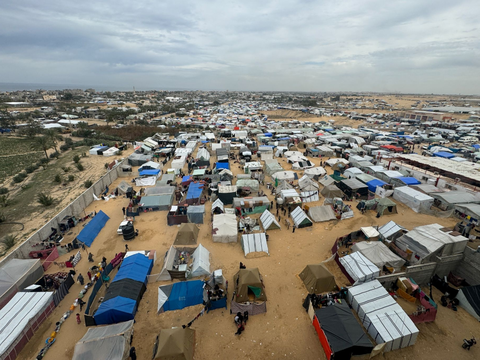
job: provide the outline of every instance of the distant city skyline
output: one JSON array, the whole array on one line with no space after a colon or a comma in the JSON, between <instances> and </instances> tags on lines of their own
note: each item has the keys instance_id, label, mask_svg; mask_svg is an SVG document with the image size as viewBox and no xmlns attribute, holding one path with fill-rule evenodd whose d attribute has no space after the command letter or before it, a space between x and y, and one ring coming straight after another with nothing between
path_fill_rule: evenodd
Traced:
<instances>
[{"instance_id":1,"label":"distant city skyline","mask_svg":"<svg viewBox=\"0 0 480 360\"><path fill-rule=\"evenodd\" d=\"M13 85L31 85L86 84L76 86L125 91L132 90L194 90L339 92L364 92L446 94L480 94L480 31L477 24L480 13L480 5L472 0L447 1L442 0L387 2L377 0L332 2L324 0L256 1L245 0L241 2L204 1L160 2L143 0L135 2L128 1L38 2L27 0L20 2L4 2L0 14L0 83Z\"/></svg>"}]
</instances>

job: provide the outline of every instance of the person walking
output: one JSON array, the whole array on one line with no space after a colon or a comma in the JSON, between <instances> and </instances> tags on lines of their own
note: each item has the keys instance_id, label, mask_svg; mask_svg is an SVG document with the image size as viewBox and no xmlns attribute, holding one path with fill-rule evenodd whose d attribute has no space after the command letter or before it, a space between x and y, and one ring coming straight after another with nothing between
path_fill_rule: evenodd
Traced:
<instances>
[{"instance_id":1,"label":"person walking","mask_svg":"<svg viewBox=\"0 0 480 360\"><path fill-rule=\"evenodd\" d=\"M129 250L128 244L125 244L125 252L128 252Z\"/></svg>"},{"instance_id":2,"label":"person walking","mask_svg":"<svg viewBox=\"0 0 480 360\"><path fill-rule=\"evenodd\" d=\"M88 280L91 281L92 277L91 273L90 272L90 271L87 272Z\"/></svg>"},{"instance_id":3,"label":"person walking","mask_svg":"<svg viewBox=\"0 0 480 360\"><path fill-rule=\"evenodd\" d=\"M136 350L135 347L131 347L129 354L130 359L132 360L136 360L137 358L136 354Z\"/></svg>"},{"instance_id":4,"label":"person walking","mask_svg":"<svg viewBox=\"0 0 480 360\"><path fill-rule=\"evenodd\" d=\"M78 299L78 303L80 307L80 311L82 311L83 306L87 303L81 299Z\"/></svg>"},{"instance_id":5,"label":"person walking","mask_svg":"<svg viewBox=\"0 0 480 360\"><path fill-rule=\"evenodd\" d=\"M81 273L80 273L77 278L77 281L80 282L80 283L83 287L84 283L84 278Z\"/></svg>"},{"instance_id":6,"label":"person walking","mask_svg":"<svg viewBox=\"0 0 480 360\"><path fill-rule=\"evenodd\" d=\"M77 324L81 324L80 314L78 313L77 312L76 317Z\"/></svg>"},{"instance_id":7,"label":"person walking","mask_svg":"<svg viewBox=\"0 0 480 360\"><path fill-rule=\"evenodd\" d=\"M124 217L126 214L126 208L124 207L123 206L122 210Z\"/></svg>"},{"instance_id":8,"label":"person walking","mask_svg":"<svg viewBox=\"0 0 480 360\"><path fill-rule=\"evenodd\" d=\"M293 224L292 229L292 233L295 233L296 226L297 225Z\"/></svg>"}]
</instances>

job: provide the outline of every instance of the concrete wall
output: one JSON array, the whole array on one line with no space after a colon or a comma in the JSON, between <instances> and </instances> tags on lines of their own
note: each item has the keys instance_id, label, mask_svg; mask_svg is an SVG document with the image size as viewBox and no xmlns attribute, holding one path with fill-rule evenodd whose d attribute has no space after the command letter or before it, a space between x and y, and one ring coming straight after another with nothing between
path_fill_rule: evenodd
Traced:
<instances>
[{"instance_id":1,"label":"concrete wall","mask_svg":"<svg viewBox=\"0 0 480 360\"><path fill-rule=\"evenodd\" d=\"M446 256L441 258L437 257L437 265L435 269L435 273L439 276L441 277L446 276L451 272L455 272L455 270L459 265L463 258L463 253L454 255L448 256Z\"/></svg>"},{"instance_id":2,"label":"concrete wall","mask_svg":"<svg viewBox=\"0 0 480 360\"><path fill-rule=\"evenodd\" d=\"M29 259L29 253L37 249L32 246L47 238L51 232L51 227L59 229L59 223L66 215L80 217L86 216L84 215L83 210L94 201L93 194L98 195L105 190L106 186L110 186L117 178L121 171L120 166L128 160L126 158L124 161L119 163L118 166L108 172L89 188L71 203L26 240L16 249L1 260L0 263L14 258Z\"/></svg>"},{"instance_id":3,"label":"concrete wall","mask_svg":"<svg viewBox=\"0 0 480 360\"><path fill-rule=\"evenodd\" d=\"M471 285L476 285L480 284L480 253L470 247L466 247L464 253L464 257L462 261L460 261L459 266L455 269L454 273L459 276L463 278Z\"/></svg>"},{"instance_id":4,"label":"concrete wall","mask_svg":"<svg viewBox=\"0 0 480 360\"><path fill-rule=\"evenodd\" d=\"M403 277L412 278L417 284L422 285L428 283L433 275L435 274L437 263L430 263L426 264L415 265L407 267L405 272L396 273L379 277L378 280L380 282L387 288L399 277Z\"/></svg>"}]
</instances>

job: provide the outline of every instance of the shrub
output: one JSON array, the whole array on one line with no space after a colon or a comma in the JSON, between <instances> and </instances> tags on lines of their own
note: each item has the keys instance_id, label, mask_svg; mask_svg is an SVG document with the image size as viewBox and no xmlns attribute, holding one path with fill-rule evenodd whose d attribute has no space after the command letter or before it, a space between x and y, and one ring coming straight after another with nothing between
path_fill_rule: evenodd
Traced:
<instances>
[{"instance_id":1,"label":"shrub","mask_svg":"<svg viewBox=\"0 0 480 360\"><path fill-rule=\"evenodd\" d=\"M54 182L58 183L62 183L63 181L63 179L61 175L60 174L56 174L54 178Z\"/></svg>"},{"instance_id":2,"label":"shrub","mask_svg":"<svg viewBox=\"0 0 480 360\"><path fill-rule=\"evenodd\" d=\"M87 155L84 151L82 154L82 157L87 157Z\"/></svg>"},{"instance_id":3,"label":"shrub","mask_svg":"<svg viewBox=\"0 0 480 360\"><path fill-rule=\"evenodd\" d=\"M1 188L0 189L0 195L6 194L10 191L6 188L5 187Z\"/></svg>"},{"instance_id":4,"label":"shrub","mask_svg":"<svg viewBox=\"0 0 480 360\"><path fill-rule=\"evenodd\" d=\"M11 248L15 245L17 238L16 240L16 236L12 235L6 235L1 241L1 242L4 246L6 250L10 249Z\"/></svg>"},{"instance_id":5,"label":"shrub","mask_svg":"<svg viewBox=\"0 0 480 360\"><path fill-rule=\"evenodd\" d=\"M81 163L77 163L76 166L79 171L83 171L84 169L83 165Z\"/></svg>"},{"instance_id":6,"label":"shrub","mask_svg":"<svg viewBox=\"0 0 480 360\"><path fill-rule=\"evenodd\" d=\"M65 138L65 144L69 146L72 146L74 143L72 139L70 138Z\"/></svg>"},{"instance_id":7,"label":"shrub","mask_svg":"<svg viewBox=\"0 0 480 360\"><path fill-rule=\"evenodd\" d=\"M75 181L74 180L74 175L69 175L68 177L68 181L71 182Z\"/></svg>"},{"instance_id":8,"label":"shrub","mask_svg":"<svg viewBox=\"0 0 480 360\"><path fill-rule=\"evenodd\" d=\"M42 165L49 163L49 159L45 158L43 158L39 160L39 164Z\"/></svg>"},{"instance_id":9,"label":"shrub","mask_svg":"<svg viewBox=\"0 0 480 360\"><path fill-rule=\"evenodd\" d=\"M61 145L60 148L61 151L64 152L68 150L70 146L65 144L63 145Z\"/></svg>"},{"instance_id":10,"label":"shrub","mask_svg":"<svg viewBox=\"0 0 480 360\"><path fill-rule=\"evenodd\" d=\"M0 207L6 207L12 204L12 202L9 198L9 194L4 194L6 195L0 195Z\"/></svg>"},{"instance_id":11,"label":"shrub","mask_svg":"<svg viewBox=\"0 0 480 360\"><path fill-rule=\"evenodd\" d=\"M49 157L53 159L53 158L57 158L57 160L60 155L56 150L54 153L53 151L52 155L51 153Z\"/></svg>"},{"instance_id":12,"label":"shrub","mask_svg":"<svg viewBox=\"0 0 480 360\"><path fill-rule=\"evenodd\" d=\"M62 167L62 170L66 173L67 173L72 169L69 167Z\"/></svg>"},{"instance_id":13,"label":"shrub","mask_svg":"<svg viewBox=\"0 0 480 360\"><path fill-rule=\"evenodd\" d=\"M80 157L77 155L76 154L73 158L74 163L79 163L80 161Z\"/></svg>"},{"instance_id":14,"label":"shrub","mask_svg":"<svg viewBox=\"0 0 480 360\"><path fill-rule=\"evenodd\" d=\"M4 212L0 212L0 223L5 222L7 218Z\"/></svg>"},{"instance_id":15,"label":"shrub","mask_svg":"<svg viewBox=\"0 0 480 360\"><path fill-rule=\"evenodd\" d=\"M51 206L54 202L54 198L44 193L39 193L37 199L38 203L46 207Z\"/></svg>"},{"instance_id":16,"label":"shrub","mask_svg":"<svg viewBox=\"0 0 480 360\"><path fill-rule=\"evenodd\" d=\"M93 182L91 180L87 180L87 182L86 180L84 184L85 188L89 189L87 188L90 188L93 184Z\"/></svg>"},{"instance_id":17,"label":"shrub","mask_svg":"<svg viewBox=\"0 0 480 360\"><path fill-rule=\"evenodd\" d=\"M14 178L13 176L13 182L15 183L19 183L23 181L27 176L27 174L25 173L21 173L17 174Z\"/></svg>"},{"instance_id":18,"label":"shrub","mask_svg":"<svg viewBox=\"0 0 480 360\"><path fill-rule=\"evenodd\" d=\"M38 167L37 167L33 165L26 167L25 170L27 174L33 173Z\"/></svg>"}]
</instances>

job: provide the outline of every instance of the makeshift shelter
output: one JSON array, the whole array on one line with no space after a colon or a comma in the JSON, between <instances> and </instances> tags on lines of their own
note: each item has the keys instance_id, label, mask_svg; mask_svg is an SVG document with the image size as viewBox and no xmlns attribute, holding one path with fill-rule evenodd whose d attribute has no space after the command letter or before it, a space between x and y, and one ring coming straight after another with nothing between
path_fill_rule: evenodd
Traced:
<instances>
[{"instance_id":1,"label":"makeshift shelter","mask_svg":"<svg viewBox=\"0 0 480 360\"><path fill-rule=\"evenodd\" d=\"M297 228L301 228L311 226L314 224L312 222L301 208L302 207L297 207L292 211L290 216L292 217L294 224Z\"/></svg>"},{"instance_id":2,"label":"makeshift shelter","mask_svg":"<svg viewBox=\"0 0 480 360\"><path fill-rule=\"evenodd\" d=\"M460 289L456 297L459 302L459 305L465 309L472 316L480 322L480 285L475 286L467 286Z\"/></svg>"},{"instance_id":3,"label":"makeshift shelter","mask_svg":"<svg viewBox=\"0 0 480 360\"><path fill-rule=\"evenodd\" d=\"M135 152L128 157L128 164L132 166L140 166L146 163L151 160L152 156L138 153Z\"/></svg>"},{"instance_id":4,"label":"makeshift shelter","mask_svg":"<svg viewBox=\"0 0 480 360\"><path fill-rule=\"evenodd\" d=\"M246 234L242 235L241 242L242 248L244 252L246 258L248 257L252 258L253 257L258 257L262 256L269 255L268 247L265 233L253 233L251 234Z\"/></svg>"},{"instance_id":5,"label":"makeshift shelter","mask_svg":"<svg viewBox=\"0 0 480 360\"><path fill-rule=\"evenodd\" d=\"M270 230L281 229L280 225L273 214L269 211L265 210L260 217L260 221L263 227L264 231Z\"/></svg>"},{"instance_id":6,"label":"makeshift shelter","mask_svg":"<svg viewBox=\"0 0 480 360\"><path fill-rule=\"evenodd\" d=\"M129 352L131 345L131 339L133 335L133 330L134 320L101 327L90 328L84 336L79 340L75 346L74 352L72 360L103 360L107 359L112 360L125 360L129 358Z\"/></svg>"},{"instance_id":7,"label":"makeshift shelter","mask_svg":"<svg viewBox=\"0 0 480 360\"><path fill-rule=\"evenodd\" d=\"M11 360L15 360L23 348L33 337L35 332L52 312L55 307L53 296L53 292L19 292L13 296L10 300L0 311L0 359Z\"/></svg>"},{"instance_id":8,"label":"makeshift shelter","mask_svg":"<svg viewBox=\"0 0 480 360\"><path fill-rule=\"evenodd\" d=\"M139 167L138 171L139 173L144 170L161 170L162 168L162 163L150 161L148 161Z\"/></svg>"},{"instance_id":9,"label":"makeshift shelter","mask_svg":"<svg viewBox=\"0 0 480 360\"><path fill-rule=\"evenodd\" d=\"M150 188L145 189L145 196L154 196L169 195L173 195L175 191L175 187L169 186L170 185L165 186L161 186L157 185L156 187Z\"/></svg>"},{"instance_id":10,"label":"makeshift shelter","mask_svg":"<svg viewBox=\"0 0 480 360\"><path fill-rule=\"evenodd\" d=\"M199 148L197 152L196 158L201 160L204 161L209 161L210 159L210 155L209 151L205 148Z\"/></svg>"},{"instance_id":11,"label":"makeshift shelter","mask_svg":"<svg viewBox=\"0 0 480 360\"><path fill-rule=\"evenodd\" d=\"M370 354L374 346L346 303L335 303L334 305L320 308L315 310L313 323L326 356L327 360L333 359L338 360L350 360L352 356L359 355Z\"/></svg>"},{"instance_id":12,"label":"makeshift shelter","mask_svg":"<svg viewBox=\"0 0 480 360\"><path fill-rule=\"evenodd\" d=\"M450 191L448 192L431 194L434 199L435 199L434 203L442 210L448 210L453 209L456 205L475 204L480 204L480 198L473 194L465 191Z\"/></svg>"},{"instance_id":13,"label":"makeshift shelter","mask_svg":"<svg viewBox=\"0 0 480 360\"><path fill-rule=\"evenodd\" d=\"M322 167L312 167L314 168L306 169L305 168L304 174L310 178L317 180L326 174L326 170Z\"/></svg>"},{"instance_id":14,"label":"makeshift shelter","mask_svg":"<svg viewBox=\"0 0 480 360\"><path fill-rule=\"evenodd\" d=\"M237 303L251 302L266 301L267 299L264 289L263 281L262 280L258 268L253 268L251 269L241 269L234 275L235 293L234 298Z\"/></svg>"},{"instance_id":15,"label":"makeshift shelter","mask_svg":"<svg viewBox=\"0 0 480 360\"><path fill-rule=\"evenodd\" d=\"M330 176L328 175L324 175L318 179L318 182L324 186L325 187L332 185L334 185L335 180Z\"/></svg>"},{"instance_id":16,"label":"makeshift shelter","mask_svg":"<svg viewBox=\"0 0 480 360\"><path fill-rule=\"evenodd\" d=\"M101 209L81 231L77 236L76 239L81 242L85 244L86 246L90 247L93 242L105 225L109 218Z\"/></svg>"},{"instance_id":17,"label":"makeshift shelter","mask_svg":"<svg viewBox=\"0 0 480 360\"><path fill-rule=\"evenodd\" d=\"M384 352L386 352L414 345L418 336L419 330L401 307L396 302L393 298L377 280L368 282L348 289L347 300L356 312L367 331L377 344L381 344L385 343Z\"/></svg>"},{"instance_id":18,"label":"makeshift shelter","mask_svg":"<svg viewBox=\"0 0 480 360\"><path fill-rule=\"evenodd\" d=\"M381 180L378 179L374 179L367 182L366 183L367 186L369 190L370 191L374 193L376 192L377 187L382 187L386 185L387 185L387 183Z\"/></svg>"},{"instance_id":19,"label":"makeshift shelter","mask_svg":"<svg viewBox=\"0 0 480 360\"><path fill-rule=\"evenodd\" d=\"M199 224L203 224L204 223L205 205L199 205L195 206L189 206L187 209L187 213L188 221L191 223Z\"/></svg>"},{"instance_id":20,"label":"makeshift shelter","mask_svg":"<svg viewBox=\"0 0 480 360\"><path fill-rule=\"evenodd\" d=\"M389 221L389 222L383 225L378 228L378 231L380 235L380 239L389 243L397 238L401 236L405 233L409 231L405 229L405 228L397 224L393 221Z\"/></svg>"},{"instance_id":21,"label":"makeshift shelter","mask_svg":"<svg viewBox=\"0 0 480 360\"><path fill-rule=\"evenodd\" d=\"M344 195L342 191L335 185L331 184L333 185L328 185L323 188L320 193L326 198L342 198Z\"/></svg>"},{"instance_id":22,"label":"makeshift shelter","mask_svg":"<svg viewBox=\"0 0 480 360\"><path fill-rule=\"evenodd\" d=\"M186 156L179 156L179 157L173 160L172 160L171 164L171 168L175 169L179 169L182 170L186 163Z\"/></svg>"},{"instance_id":23,"label":"makeshift shelter","mask_svg":"<svg viewBox=\"0 0 480 360\"><path fill-rule=\"evenodd\" d=\"M315 222L323 222L337 219L337 217L334 211L330 205L326 205L322 206L310 207L308 211L308 216Z\"/></svg>"},{"instance_id":24,"label":"makeshift shelter","mask_svg":"<svg viewBox=\"0 0 480 360\"><path fill-rule=\"evenodd\" d=\"M1 263L0 272L0 309L18 292L35 283L44 276L44 271L40 259L11 259Z\"/></svg>"},{"instance_id":25,"label":"makeshift shelter","mask_svg":"<svg viewBox=\"0 0 480 360\"><path fill-rule=\"evenodd\" d=\"M254 179L238 179L236 183L236 188L246 188L244 187L250 188L250 190L254 192L258 192L259 188L259 181Z\"/></svg>"},{"instance_id":26,"label":"makeshift shelter","mask_svg":"<svg viewBox=\"0 0 480 360\"><path fill-rule=\"evenodd\" d=\"M271 177L279 182L284 180L289 181L293 181L297 179L298 178L296 173L292 171L281 171L274 173Z\"/></svg>"},{"instance_id":27,"label":"makeshift shelter","mask_svg":"<svg viewBox=\"0 0 480 360\"><path fill-rule=\"evenodd\" d=\"M117 188L121 194L126 194L130 192L130 194L133 190L132 186L125 181L122 181L117 187Z\"/></svg>"},{"instance_id":28,"label":"makeshift shelter","mask_svg":"<svg viewBox=\"0 0 480 360\"><path fill-rule=\"evenodd\" d=\"M222 203L227 205L233 203L233 199L236 197L237 193L237 186L235 185L229 185L225 186L218 186L218 197L222 202Z\"/></svg>"},{"instance_id":29,"label":"makeshift shelter","mask_svg":"<svg viewBox=\"0 0 480 360\"><path fill-rule=\"evenodd\" d=\"M313 191L318 192L319 186L319 185L306 175L303 176L303 177L298 180L298 184L301 191Z\"/></svg>"},{"instance_id":30,"label":"makeshift shelter","mask_svg":"<svg viewBox=\"0 0 480 360\"><path fill-rule=\"evenodd\" d=\"M167 174L163 174L160 180L157 181L157 186L163 186L167 185L171 182L175 182L175 174L169 174L165 173Z\"/></svg>"},{"instance_id":31,"label":"makeshift shelter","mask_svg":"<svg viewBox=\"0 0 480 360\"><path fill-rule=\"evenodd\" d=\"M201 280L189 280L161 286L158 289L158 299L157 312L160 313L167 311L179 310L188 307L200 304L203 302L203 288L204 282Z\"/></svg>"},{"instance_id":32,"label":"makeshift shelter","mask_svg":"<svg viewBox=\"0 0 480 360\"><path fill-rule=\"evenodd\" d=\"M334 275L322 264L313 264L311 265L307 265L299 275L300 278L303 282L309 293L314 294L319 294L332 291L338 289L336 284Z\"/></svg>"},{"instance_id":33,"label":"makeshift shelter","mask_svg":"<svg viewBox=\"0 0 480 360\"><path fill-rule=\"evenodd\" d=\"M219 199L217 199L213 202L211 210L212 214L219 214L224 213L224 206L223 202Z\"/></svg>"},{"instance_id":34,"label":"makeshift shelter","mask_svg":"<svg viewBox=\"0 0 480 360\"><path fill-rule=\"evenodd\" d=\"M199 232L199 229L196 224L190 223L182 223L180 226L173 245L178 246L185 246L196 245Z\"/></svg>"},{"instance_id":35,"label":"makeshift shelter","mask_svg":"<svg viewBox=\"0 0 480 360\"><path fill-rule=\"evenodd\" d=\"M410 207L415 212L419 213L430 209L434 202L433 198L425 194L406 186L395 188L393 195L394 199L399 201Z\"/></svg>"},{"instance_id":36,"label":"makeshift shelter","mask_svg":"<svg viewBox=\"0 0 480 360\"><path fill-rule=\"evenodd\" d=\"M359 252L355 252L351 254L340 258L339 259L340 263L348 274L350 278L349 280L355 285L365 282L371 281L379 276L380 274L379 268Z\"/></svg>"},{"instance_id":37,"label":"makeshift shelter","mask_svg":"<svg viewBox=\"0 0 480 360\"><path fill-rule=\"evenodd\" d=\"M378 214L383 215L396 214L398 213L397 208L397 204L391 200L387 198L378 198L380 199L375 199L376 203L377 203L376 210Z\"/></svg>"},{"instance_id":38,"label":"makeshift shelter","mask_svg":"<svg viewBox=\"0 0 480 360\"><path fill-rule=\"evenodd\" d=\"M173 193L167 194L159 196L155 195L151 196L142 196L138 206L140 211L165 211L169 209L173 201Z\"/></svg>"},{"instance_id":39,"label":"makeshift shelter","mask_svg":"<svg viewBox=\"0 0 480 360\"><path fill-rule=\"evenodd\" d=\"M403 176L396 178L392 178L390 182L393 185L397 187L404 186L420 185L421 183L419 180L413 177L408 177Z\"/></svg>"},{"instance_id":40,"label":"makeshift shelter","mask_svg":"<svg viewBox=\"0 0 480 360\"><path fill-rule=\"evenodd\" d=\"M410 253L408 260L412 263L427 262L435 260L436 257L441 257L463 253L468 241L467 238L454 231L448 229L438 224L430 224L417 227L395 240L395 245L403 251Z\"/></svg>"},{"instance_id":41,"label":"makeshift shelter","mask_svg":"<svg viewBox=\"0 0 480 360\"><path fill-rule=\"evenodd\" d=\"M357 175L363 174L363 171L355 167L351 167L351 168L346 169L342 175L348 179L356 178Z\"/></svg>"},{"instance_id":42,"label":"makeshift shelter","mask_svg":"<svg viewBox=\"0 0 480 360\"><path fill-rule=\"evenodd\" d=\"M278 172L284 171L283 167L279 164L277 160L273 159L274 160L265 160L265 164L264 167L265 173L272 177L273 177L274 174Z\"/></svg>"},{"instance_id":43,"label":"makeshift shelter","mask_svg":"<svg viewBox=\"0 0 480 360\"><path fill-rule=\"evenodd\" d=\"M401 271L400 270L405 263L405 260L400 257L392 252L387 246L380 241L363 241L355 243L352 247L352 252L359 252L365 257L369 260L377 267L381 270L385 266L394 268L397 271Z\"/></svg>"},{"instance_id":44,"label":"makeshift shelter","mask_svg":"<svg viewBox=\"0 0 480 360\"><path fill-rule=\"evenodd\" d=\"M194 360L195 336L195 330L188 328L173 328L171 329L162 329L157 339L156 346L156 352L153 357L153 359L164 360Z\"/></svg>"},{"instance_id":45,"label":"makeshift shelter","mask_svg":"<svg viewBox=\"0 0 480 360\"><path fill-rule=\"evenodd\" d=\"M190 183L186 197L186 201L189 205L194 204L198 204L200 201L205 184L200 182L194 182Z\"/></svg>"},{"instance_id":46,"label":"makeshift shelter","mask_svg":"<svg viewBox=\"0 0 480 360\"><path fill-rule=\"evenodd\" d=\"M213 216L212 229L212 233L213 241L216 242L228 243L231 242L237 242L237 222L235 214L217 214Z\"/></svg>"},{"instance_id":47,"label":"makeshift shelter","mask_svg":"<svg viewBox=\"0 0 480 360\"><path fill-rule=\"evenodd\" d=\"M367 198L368 196L368 186L358 180L354 178L340 181L338 184L338 186L345 194L350 199L354 197L361 198Z\"/></svg>"}]
</instances>

